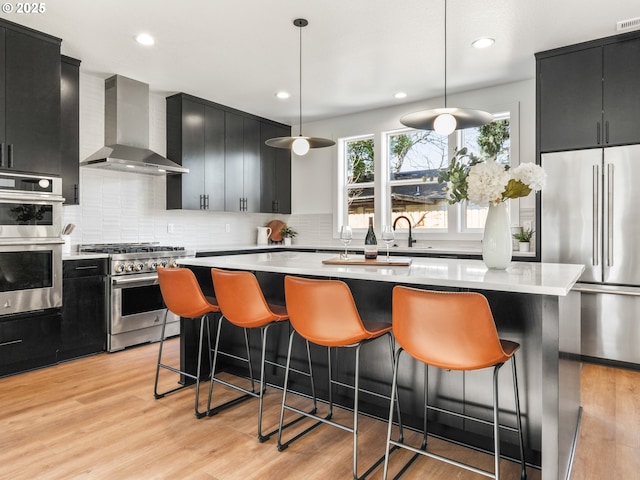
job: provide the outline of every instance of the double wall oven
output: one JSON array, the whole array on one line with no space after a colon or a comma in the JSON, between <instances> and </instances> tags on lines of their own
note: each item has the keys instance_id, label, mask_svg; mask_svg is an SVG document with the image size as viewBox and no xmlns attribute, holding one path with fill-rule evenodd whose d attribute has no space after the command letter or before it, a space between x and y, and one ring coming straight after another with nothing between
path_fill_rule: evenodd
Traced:
<instances>
[{"instance_id":1,"label":"double wall oven","mask_svg":"<svg viewBox=\"0 0 640 480\"><path fill-rule=\"evenodd\" d=\"M49 309L60 308L62 304L62 248L61 231L62 213L61 178L9 173L0 173L0 316L19 314Z\"/></svg>"},{"instance_id":2,"label":"double wall oven","mask_svg":"<svg viewBox=\"0 0 640 480\"><path fill-rule=\"evenodd\" d=\"M151 243L141 244L116 244L80 245L79 252L104 253L109 254L110 295L110 308L107 341L107 349L110 353L130 346L160 340L161 326L165 313L168 314L166 332L167 336L178 335L180 330L179 317L166 310L159 287L156 269L159 266L175 266L178 259L194 256L194 252L186 250L182 247L167 246Z\"/></svg>"}]
</instances>

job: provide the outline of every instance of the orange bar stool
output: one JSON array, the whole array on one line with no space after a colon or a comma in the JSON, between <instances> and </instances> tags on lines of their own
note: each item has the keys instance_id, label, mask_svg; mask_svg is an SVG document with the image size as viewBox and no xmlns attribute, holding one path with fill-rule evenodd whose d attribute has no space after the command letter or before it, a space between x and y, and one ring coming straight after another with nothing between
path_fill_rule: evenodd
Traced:
<instances>
[{"instance_id":1,"label":"orange bar stool","mask_svg":"<svg viewBox=\"0 0 640 480\"><path fill-rule=\"evenodd\" d=\"M353 434L353 479L364 478L382 462L383 456L359 478L358 475L358 410L360 393L366 393L381 397L385 396L359 388L359 373L360 350L363 345L383 336L387 336L390 344L392 362L394 346L391 331L391 325L378 322L363 324L350 290L347 284L338 280L322 280L285 276L285 297L291 323L294 329L290 336L280 418L280 431L278 435L278 448L281 452L290 444L323 423L331 425ZM306 412L286 404L289 370L293 341L296 333L307 341L320 346L328 347L329 393L329 413L323 417L313 413ZM331 348L353 348L355 352L355 378L354 385L347 385L333 379L332 371ZM353 424L349 426L331 420L333 412L332 389L334 384L354 390ZM285 409L316 419L316 423L291 439L287 442L282 442L282 431Z\"/></svg>"},{"instance_id":2,"label":"orange bar stool","mask_svg":"<svg viewBox=\"0 0 640 480\"><path fill-rule=\"evenodd\" d=\"M437 292L400 286L396 286L393 291L392 310L393 333L399 347L396 353L391 398L395 399L398 387L398 366L401 353L405 351L413 358L425 364L425 401L423 443L419 450L401 441L391 440L393 409L390 409L383 479L387 478L389 463L389 450L391 445L407 449L415 453L440 460L491 478L500 479L500 428L516 431L519 435L521 462L521 478L525 480L526 476L515 354L520 345L514 342L499 339L494 319L486 297L478 293L466 292ZM427 452L427 410L434 408L428 405L426 373L429 366L450 370L468 371L493 367L493 406L494 472L483 470L431 452ZM499 425L498 391L499 368L511 359L517 428ZM484 423L491 423L467 415L451 412L456 416ZM415 461L416 455L408 463ZM403 473L408 465L402 468Z\"/></svg>"},{"instance_id":3,"label":"orange bar stool","mask_svg":"<svg viewBox=\"0 0 640 480\"><path fill-rule=\"evenodd\" d=\"M165 369L191 379L195 380L196 387L195 408L195 414L199 419L207 413L199 411L199 399L201 368L202 348L205 321L211 313L215 313L220 311L215 299L205 297L193 272L187 268L167 268L159 267L157 270L159 283L164 302L168 310L181 317L192 319L200 318L200 335L197 371L195 375L166 364L162 364L162 357L167 319L167 314L165 314L162 326L154 388L154 397L158 399L186 387L186 383L178 387L162 392L158 392L158 384L161 368Z\"/></svg>"},{"instance_id":4,"label":"orange bar stool","mask_svg":"<svg viewBox=\"0 0 640 480\"><path fill-rule=\"evenodd\" d=\"M208 406L208 414L211 416L226 408L249 398L255 397L259 398L258 419L258 440L263 442L278 432L277 428L266 434L262 434L263 399L266 388L265 368L266 364L282 368L285 366L266 359L267 338L270 327L289 319L286 307L281 305L271 304L267 302L257 279L253 273L245 271L230 271L212 268L211 272L217 301L223 316L218 324L215 345L213 351L212 380L210 386ZM215 376L218 354L243 361L248 364L251 381L251 390L239 386ZM245 340L247 347L247 357L243 358L221 351L219 348L222 319L226 319L229 323L244 329ZM256 392L248 342L248 332L252 329L259 329L261 336L260 389ZM214 383L219 383L243 393L242 396L211 408ZM312 394L315 407L315 392L311 378ZM307 344L308 361L310 362L310 352Z\"/></svg>"}]
</instances>

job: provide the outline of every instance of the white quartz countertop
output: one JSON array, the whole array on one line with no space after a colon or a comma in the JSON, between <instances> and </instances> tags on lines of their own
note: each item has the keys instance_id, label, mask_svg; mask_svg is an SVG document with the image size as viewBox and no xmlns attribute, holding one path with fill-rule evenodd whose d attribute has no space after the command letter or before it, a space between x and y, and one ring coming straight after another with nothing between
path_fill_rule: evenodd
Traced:
<instances>
[{"instance_id":1,"label":"white quartz countertop","mask_svg":"<svg viewBox=\"0 0 640 480\"><path fill-rule=\"evenodd\" d=\"M520 293L562 296L567 295L584 270L584 265L526 262L512 262L506 270L490 270L479 260L420 257L411 257L411 266L361 265L326 265L321 262L326 259L337 258L337 254L300 252L274 251L269 252L182 259L178 261L180 265L223 268L325 277L346 278L408 284L490 290ZM353 258L363 257L352 255ZM379 259L385 258L380 254Z\"/></svg>"}]
</instances>

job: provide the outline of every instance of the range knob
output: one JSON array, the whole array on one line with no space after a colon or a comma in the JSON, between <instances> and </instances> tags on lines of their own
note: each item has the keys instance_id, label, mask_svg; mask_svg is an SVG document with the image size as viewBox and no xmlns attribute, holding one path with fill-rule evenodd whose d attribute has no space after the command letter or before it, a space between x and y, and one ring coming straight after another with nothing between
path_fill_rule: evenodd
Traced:
<instances>
[{"instance_id":1,"label":"range knob","mask_svg":"<svg viewBox=\"0 0 640 480\"><path fill-rule=\"evenodd\" d=\"M125 265L122 263L119 262L115 264L114 269L115 273L123 273L125 269Z\"/></svg>"},{"instance_id":2,"label":"range knob","mask_svg":"<svg viewBox=\"0 0 640 480\"><path fill-rule=\"evenodd\" d=\"M167 266L167 262L166 260L162 260L160 263L160 264L162 267L166 267Z\"/></svg>"},{"instance_id":3,"label":"range knob","mask_svg":"<svg viewBox=\"0 0 640 480\"><path fill-rule=\"evenodd\" d=\"M170 259L168 265L170 268L174 268L178 266L177 263L175 259Z\"/></svg>"},{"instance_id":4,"label":"range knob","mask_svg":"<svg viewBox=\"0 0 640 480\"><path fill-rule=\"evenodd\" d=\"M153 260L154 261L149 261L147 264L147 268L150 270L154 271L156 270L158 265L157 261Z\"/></svg>"},{"instance_id":5,"label":"range knob","mask_svg":"<svg viewBox=\"0 0 640 480\"><path fill-rule=\"evenodd\" d=\"M134 266L132 262L127 262L125 265L125 271L128 273L133 272L134 268Z\"/></svg>"},{"instance_id":6,"label":"range knob","mask_svg":"<svg viewBox=\"0 0 640 480\"><path fill-rule=\"evenodd\" d=\"M133 269L135 272L139 272L143 270L144 268L144 267L143 263L139 262L135 262L133 268Z\"/></svg>"}]
</instances>

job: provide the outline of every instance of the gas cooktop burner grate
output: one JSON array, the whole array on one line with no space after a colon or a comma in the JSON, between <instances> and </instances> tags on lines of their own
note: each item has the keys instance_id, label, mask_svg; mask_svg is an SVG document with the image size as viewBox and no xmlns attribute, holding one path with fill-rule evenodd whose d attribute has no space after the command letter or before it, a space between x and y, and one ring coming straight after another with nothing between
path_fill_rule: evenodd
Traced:
<instances>
[{"instance_id":1,"label":"gas cooktop burner grate","mask_svg":"<svg viewBox=\"0 0 640 480\"><path fill-rule=\"evenodd\" d=\"M80 251L85 252L101 253L110 254L150 252L176 252L185 251L184 247L169 246L154 244L143 244L108 244L84 245L80 247Z\"/></svg>"}]
</instances>

